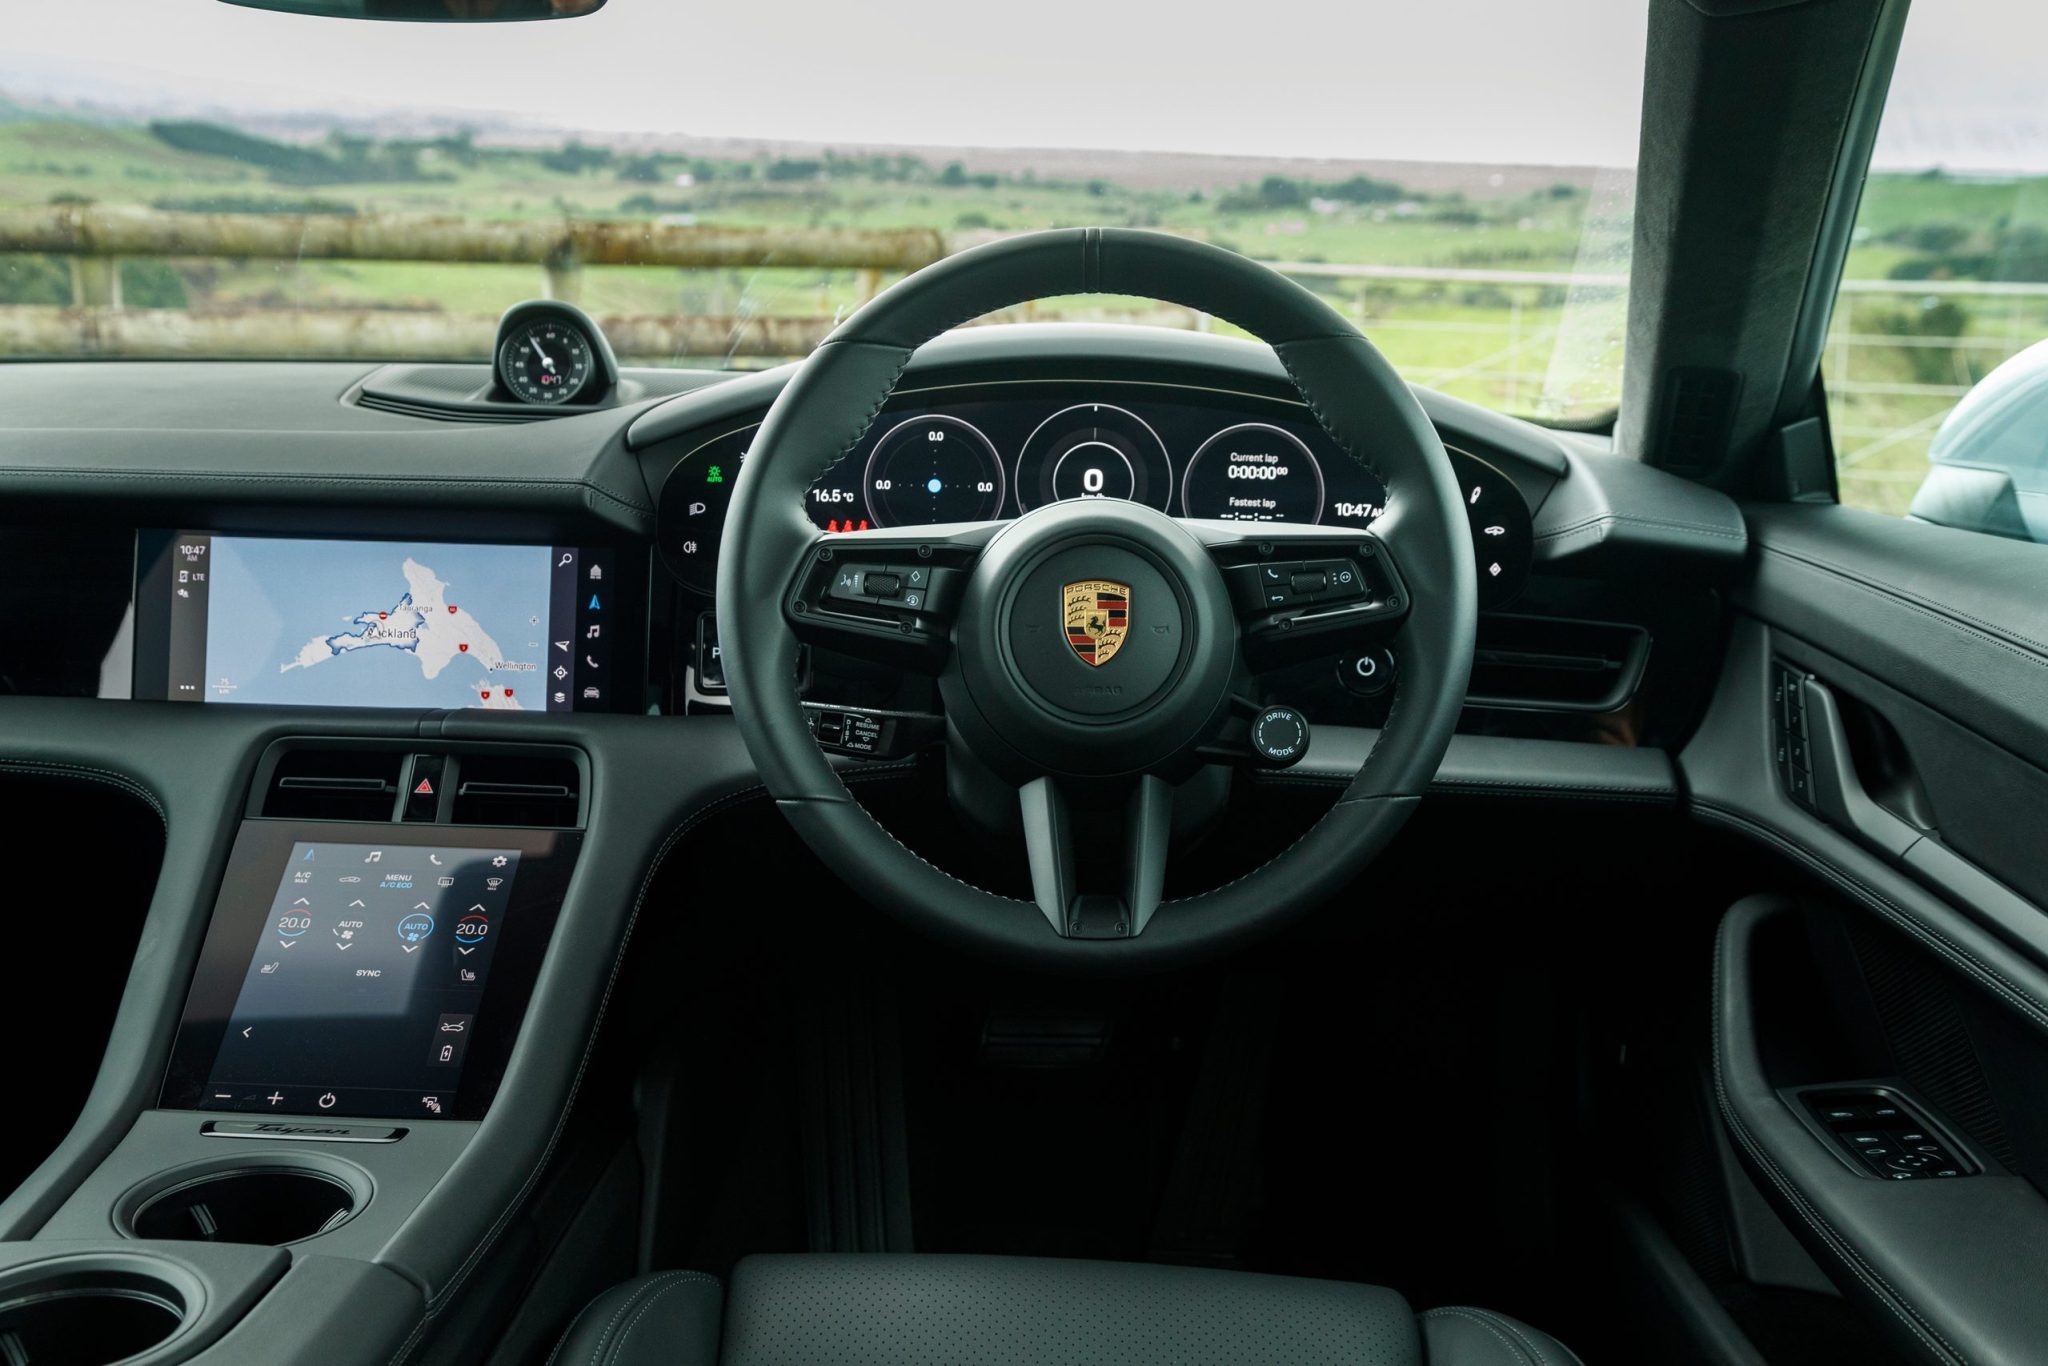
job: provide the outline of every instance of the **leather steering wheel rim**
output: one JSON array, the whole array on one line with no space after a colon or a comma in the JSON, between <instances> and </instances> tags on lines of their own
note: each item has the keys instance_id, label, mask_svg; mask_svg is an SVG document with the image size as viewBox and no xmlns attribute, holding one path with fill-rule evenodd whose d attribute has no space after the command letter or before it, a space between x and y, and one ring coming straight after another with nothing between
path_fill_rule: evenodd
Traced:
<instances>
[{"instance_id":1,"label":"leather steering wheel rim","mask_svg":"<svg viewBox=\"0 0 2048 1366\"><path fill-rule=\"evenodd\" d=\"M909 276L854 313L813 352L781 392L756 435L733 490L718 571L717 608L727 685L741 735L768 791L804 841L837 874L907 921L948 940L1020 963L1072 970L1156 969L1245 943L1343 888L1384 847L1410 815L1444 756L1463 705L1472 659L1478 595L1466 521L1454 474L1433 426L1394 369L1351 323L1308 290L1235 253L1183 238L1136 230L1083 228L1033 233L971 249ZM809 486L866 435L918 346L955 326L1001 308L1066 294L1114 294L1169 301L1222 317L1273 347L1316 419L1342 450L1384 480L1390 506L1372 529L1398 555L1411 602L1392 646L1398 661L1388 719L1359 771L1330 810L1279 856L1232 883L1163 905L1141 935L1107 939L1068 939L1053 930L1035 903L988 892L953 877L902 845L854 800L809 732L796 687L798 643L784 614L787 588L820 539L802 509Z\"/></svg>"}]
</instances>

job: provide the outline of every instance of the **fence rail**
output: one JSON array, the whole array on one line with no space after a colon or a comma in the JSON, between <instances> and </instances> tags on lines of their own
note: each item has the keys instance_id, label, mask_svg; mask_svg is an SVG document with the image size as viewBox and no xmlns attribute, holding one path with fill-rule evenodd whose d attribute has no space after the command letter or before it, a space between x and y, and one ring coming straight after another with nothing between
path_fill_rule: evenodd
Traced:
<instances>
[{"instance_id":1,"label":"fence rail","mask_svg":"<svg viewBox=\"0 0 2048 1366\"><path fill-rule=\"evenodd\" d=\"M588 267L649 266L701 270L789 269L857 273L856 298L869 297L885 275L907 273L996 232L948 234L920 228L725 227L632 220L476 221L452 217L386 214L177 213L137 207L54 205L0 212L0 253L42 253L69 257L73 270L72 306L0 306L0 354L257 357L283 355L316 359L469 359L485 351L495 318L475 313L351 306L123 308L120 263L124 258L521 264L541 270L547 296L578 301ZM1564 290L1614 302L1629 282L1625 272L1423 267L1275 260L1274 269L1307 280L1377 282L1403 290L1486 286L1509 292L1508 312L1444 318L1359 313L1360 321L1393 347L1410 338L1402 369L1422 382L1491 384L1512 404L1527 384L1540 382L1560 330L1529 301ZM832 328L832 317L727 313L611 312L598 318L621 355L641 359L711 357L781 358L806 354ZM1851 354L1885 349L1977 355L1989 364L2034 338L2008 320L2009 336L1935 336L1854 330L1844 317L1829 340L1831 392L1881 399L1953 399L1970 387L1939 375L1851 374ZM1840 289L1849 296L1976 298L2031 310L2048 297L2048 283L1850 279ZM1059 316L1105 318L1206 329L1206 315L1163 307L1143 314L1063 311ZM1443 340L1462 332L1475 341L1446 355ZM819 315L831 307L821 287Z\"/></svg>"},{"instance_id":2,"label":"fence rail","mask_svg":"<svg viewBox=\"0 0 2048 1366\"><path fill-rule=\"evenodd\" d=\"M191 214L127 207L60 205L0 212L0 252L58 254L83 262L109 262L125 257L436 262L535 265L547 271L551 297L571 297L580 290L582 267L629 265L707 269L788 266L878 273L912 271L948 254L944 237L930 229L759 228L669 224L640 220L570 220L486 221L414 215ZM118 271L102 267L78 272L74 302L81 306L119 306Z\"/></svg>"}]
</instances>

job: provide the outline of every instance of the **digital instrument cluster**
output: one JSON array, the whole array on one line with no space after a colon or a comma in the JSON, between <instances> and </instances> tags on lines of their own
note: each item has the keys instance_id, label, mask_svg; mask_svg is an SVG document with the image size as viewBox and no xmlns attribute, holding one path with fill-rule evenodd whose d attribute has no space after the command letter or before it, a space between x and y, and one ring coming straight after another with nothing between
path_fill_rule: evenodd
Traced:
<instances>
[{"instance_id":1,"label":"digital instrument cluster","mask_svg":"<svg viewBox=\"0 0 2048 1366\"><path fill-rule=\"evenodd\" d=\"M889 403L867 434L813 485L805 499L811 520L827 533L1017 517L1049 503L1094 497L1134 501L1182 518L1367 526L1385 510L1389 492L1377 476L1340 449L1298 404L1174 385L1124 383L1085 387L1028 382L900 394ZM754 421L688 445L668 473L660 496L659 539L664 559L682 586L707 596L715 590L717 559L733 485L760 423ZM1478 458L1452 451L1473 532L1483 604L1494 607L1514 597L1527 573L1531 545L1528 508L1510 480Z\"/></svg>"}]
</instances>

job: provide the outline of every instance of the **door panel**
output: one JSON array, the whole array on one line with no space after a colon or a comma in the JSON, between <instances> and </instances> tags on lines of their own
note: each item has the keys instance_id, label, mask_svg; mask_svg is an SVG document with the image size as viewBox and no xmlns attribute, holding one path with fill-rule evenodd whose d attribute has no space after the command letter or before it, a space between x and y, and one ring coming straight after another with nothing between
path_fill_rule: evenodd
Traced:
<instances>
[{"instance_id":1,"label":"door panel","mask_svg":"<svg viewBox=\"0 0 2048 1366\"><path fill-rule=\"evenodd\" d=\"M1823 505L1747 508L1753 554L1714 707L1680 760L1694 812L1772 846L1823 881L1818 893L1744 901L1724 921L1716 959L1713 1061L1721 1116L1756 1184L1839 1287L1914 1360L1949 1363L2037 1361L2048 1336L2048 1203L2040 1189L2048 1154L2048 830L2048 548Z\"/></svg>"},{"instance_id":2,"label":"door panel","mask_svg":"<svg viewBox=\"0 0 2048 1366\"><path fill-rule=\"evenodd\" d=\"M1716 960L1714 1066L1721 1109L1740 1154L1779 1213L1836 1282L1914 1360L1943 1363L2033 1362L2048 1336L2048 1300L2037 1291L2048 1262L2048 1205L2031 1178L2042 1162L2038 1077L2048 1065L2048 1042L1909 943L1847 908L1758 896L1734 906L1723 922ZM1888 1171L1885 1157L1859 1159L1856 1143L1871 1138L1892 1145L1880 1153L1911 1158L1922 1147L1939 1150L1942 1167ZM1888 1103L1905 1117L1894 1122L1873 1116L1885 1106L1853 1103L1864 1095Z\"/></svg>"},{"instance_id":3,"label":"door panel","mask_svg":"<svg viewBox=\"0 0 2048 1366\"><path fill-rule=\"evenodd\" d=\"M2048 768L2048 547L1828 505L1777 504L1745 506L1753 550L1752 574L1739 605L1780 630L1857 663L1874 677L2035 765Z\"/></svg>"}]
</instances>

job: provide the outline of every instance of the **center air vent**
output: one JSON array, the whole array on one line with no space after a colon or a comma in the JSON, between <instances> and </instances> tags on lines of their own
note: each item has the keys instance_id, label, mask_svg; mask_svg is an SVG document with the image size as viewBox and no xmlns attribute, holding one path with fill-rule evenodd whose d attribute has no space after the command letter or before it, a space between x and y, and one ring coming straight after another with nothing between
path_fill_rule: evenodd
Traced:
<instances>
[{"instance_id":1,"label":"center air vent","mask_svg":"<svg viewBox=\"0 0 2048 1366\"><path fill-rule=\"evenodd\" d=\"M469 825L551 827L572 827L580 824L582 776L579 764L568 754L491 754L464 754L451 758L454 788L452 823Z\"/></svg>"},{"instance_id":2,"label":"center air vent","mask_svg":"<svg viewBox=\"0 0 2048 1366\"><path fill-rule=\"evenodd\" d=\"M396 814L399 775L404 756L396 751L329 748L294 748L281 754L271 774L261 807L264 816L313 820L390 821Z\"/></svg>"},{"instance_id":3,"label":"center air vent","mask_svg":"<svg viewBox=\"0 0 2048 1366\"><path fill-rule=\"evenodd\" d=\"M583 824L587 768L582 752L569 747L502 744L454 745L430 749L414 743L379 738L354 744L331 740L282 741L273 747L260 767L252 814L281 819L573 829Z\"/></svg>"}]
</instances>

